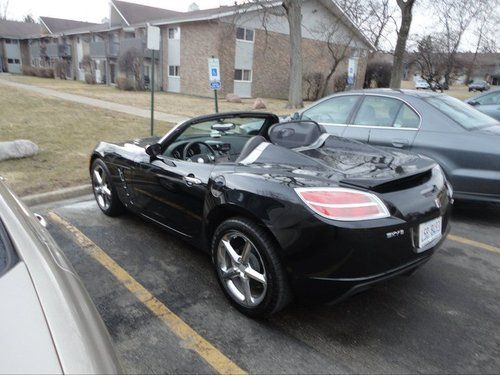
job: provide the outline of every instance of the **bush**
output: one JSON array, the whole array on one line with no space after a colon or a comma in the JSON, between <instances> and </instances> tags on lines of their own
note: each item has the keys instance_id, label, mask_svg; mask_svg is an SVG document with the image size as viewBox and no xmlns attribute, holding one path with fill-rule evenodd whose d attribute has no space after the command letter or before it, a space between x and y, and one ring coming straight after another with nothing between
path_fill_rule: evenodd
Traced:
<instances>
[{"instance_id":1,"label":"bush","mask_svg":"<svg viewBox=\"0 0 500 375\"><path fill-rule=\"evenodd\" d=\"M84 77L87 84L95 84L96 82L95 77L92 73L86 72Z\"/></svg>"},{"instance_id":2,"label":"bush","mask_svg":"<svg viewBox=\"0 0 500 375\"><path fill-rule=\"evenodd\" d=\"M67 78L66 74L67 68L67 64L68 64L66 60L59 60L54 63L54 73L57 78L66 80Z\"/></svg>"},{"instance_id":3,"label":"bush","mask_svg":"<svg viewBox=\"0 0 500 375\"><path fill-rule=\"evenodd\" d=\"M306 74L303 78L305 91L305 99L307 100L314 101L318 99L320 94L321 89L324 81L324 74L317 72L315 73L310 73Z\"/></svg>"},{"instance_id":4,"label":"bush","mask_svg":"<svg viewBox=\"0 0 500 375\"><path fill-rule=\"evenodd\" d=\"M135 48L131 48L121 53L118 59L118 65L121 72L123 72L126 77L130 77L130 79L133 79L135 89L140 90L144 90L144 78L142 73L143 65L143 55L141 51Z\"/></svg>"},{"instance_id":5,"label":"bush","mask_svg":"<svg viewBox=\"0 0 500 375\"><path fill-rule=\"evenodd\" d=\"M345 91L346 88L348 83L348 77L347 73L345 73L335 78L334 83L334 92L340 92Z\"/></svg>"},{"instance_id":6,"label":"bush","mask_svg":"<svg viewBox=\"0 0 500 375\"><path fill-rule=\"evenodd\" d=\"M54 69L52 68L40 68L42 72L41 75L42 77L47 78L54 78Z\"/></svg>"},{"instance_id":7,"label":"bush","mask_svg":"<svg viewBox=\"0 0 500 375\"><path fill-rule=\"evenodd\" d=\"M364 85L362 86L365 88L382 88L390 86L391 73L392 69L392 64L387 62L370 62L367 66Z\"/></svg>"},{"instance_id":8,"label":"bush","mask_svg":"<svg viewBox=\"0 0 500 375\"><path fill-rule=\"evenodd\" d=\"M133 80L128 78L128 77L121 76L116 79L116 87L121 90L128 91L134 91L136 88Z\"/></svg>"},{"instance_id":9,"label":"bush","mask_svg":"<svg viewBox=\"0 0 500 375\"><path fill-rule=\"evenodd\" d=\"M35 70L36 68L29 66L23 66L22 71L23 75L30 76L35 76Z\"/></svg>"}]
</instances>

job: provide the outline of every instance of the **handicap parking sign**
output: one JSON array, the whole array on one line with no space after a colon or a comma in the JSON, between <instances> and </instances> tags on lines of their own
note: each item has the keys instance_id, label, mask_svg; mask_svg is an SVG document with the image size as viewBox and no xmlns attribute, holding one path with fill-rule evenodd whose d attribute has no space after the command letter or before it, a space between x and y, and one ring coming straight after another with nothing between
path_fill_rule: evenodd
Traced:
<instances>
[{"instance_id":1,"label":"handicap parking sign","mask_svg":"<svg viewBox=\"0 0 500 375\"><path fill-rule=\"evenodd\" d=\"M212 81L214 82L210 82L210 86L212 90L219 90L221 88L221 84L220 81Z\"/></svg>"}]
</instances>

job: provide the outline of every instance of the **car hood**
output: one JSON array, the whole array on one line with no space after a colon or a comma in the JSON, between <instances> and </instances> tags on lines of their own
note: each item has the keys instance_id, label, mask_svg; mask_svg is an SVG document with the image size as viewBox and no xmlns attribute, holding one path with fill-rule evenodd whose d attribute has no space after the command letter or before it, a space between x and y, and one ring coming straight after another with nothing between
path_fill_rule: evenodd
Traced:
<instances>
[{"instance_id":1,"label":"car hood","mask_svg":"<svg viewBox=\"0 0 500 375\"><path fill-rule=\"evenodd\" d=\"M363 143L339 137L330 136L321 147L298 150L292 150L270 144L249 165L266 172L277 173L280 169L284 174L291 175L302 184L309 184L311 180L321 180L370 189L398 180L429 172L436 164L432 159L397 150L386 148L373 147Z\"/></svg>"}]
</instances>

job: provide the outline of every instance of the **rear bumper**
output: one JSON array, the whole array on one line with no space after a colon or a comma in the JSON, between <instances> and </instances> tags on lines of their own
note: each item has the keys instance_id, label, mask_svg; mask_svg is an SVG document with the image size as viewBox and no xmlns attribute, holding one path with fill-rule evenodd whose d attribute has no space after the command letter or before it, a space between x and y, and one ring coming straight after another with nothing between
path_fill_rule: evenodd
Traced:
<instances>
[{"instance_id":1,"label":"rear bumper","mask_svg":"<svg viewBox=\"0 0 500 375\"><path fill-rule=\"evenodd\" d=\"M401 222L394 223L392 219L380 226L351 228L334 228L311 224L310 231L302 234L300 241L302 249L294 254L289 254L285 262L296 299L300 302L336 302L366 289L375 284L412 271L427 262L445 240L449 230L450 207L442 207L441 212L435 211L409 223ZM419 224L432 220L440 215L443 220L441 237L422 249L417 249ZM394 232L402 233L396 237L389 238Z\"/></svg>"}]
</instances>

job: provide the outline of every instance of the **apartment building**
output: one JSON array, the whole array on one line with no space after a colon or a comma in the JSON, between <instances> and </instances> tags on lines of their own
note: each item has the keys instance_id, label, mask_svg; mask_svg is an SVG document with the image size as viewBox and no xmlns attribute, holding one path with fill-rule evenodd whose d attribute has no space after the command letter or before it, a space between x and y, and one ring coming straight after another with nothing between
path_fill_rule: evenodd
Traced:
<instances>
[{"instance_id":1,"label":"apartment building","mask_svg":"<svg viewBox=\"0 0 500 375\"><path fill-rule=\"evenodd\" d=\"M278 14L281 8L281 1L267 1L265 7L253 4L229 6L200 10L193 6L185 13L116 0L111 0L108 20L101 24L96 24L45 17L40 18L42 29L37 37L29 39L29 62L34 66L53 66L57 61L65 63L68 78L85 81L87 73L84 64L90 58L92 62L91 74L96 83L114 84L119 76L124 74L120 71L118 62L121 55L132 49L142 54L142 72L145 80L150 81L152 63L156 65L155 74L159 89L170 92L205 96L212 95L208 83L207 59L213 56L218 57L221 63L222 95L233 92L243 97L266 97L285 98L288 92L290 64L289 31L286 16ZM329 47L348 45L348 54L336 72L336 76L349 74L350 84L354 87L362 87L368 53L373 47L367 39L354 25L334 0L305 0L303 5L302 40L304 67L304 75L319 74L325 77L330 71L332 57ZM151 51L146 48L146 29L148 24L159 26L161 30L161 49L153 61ZM335 79L331 79L327 92L332 92ZM327 32L334 25L335 33Z\"/></svg>"},{"instance_id":2,"label":"apartment building","mask_svg":"<svg viewBox=\"0 0 500 375\"><path fill-rule=\"evenodd\" d=\"M29 64L29 51L28 42L29 38L40 34L40 26L36 24L4 20L0 20L0 72L21 73L22 71L23 64Z\"/></svg>"}]
</instances>

